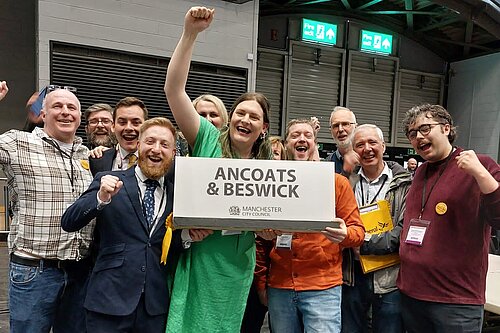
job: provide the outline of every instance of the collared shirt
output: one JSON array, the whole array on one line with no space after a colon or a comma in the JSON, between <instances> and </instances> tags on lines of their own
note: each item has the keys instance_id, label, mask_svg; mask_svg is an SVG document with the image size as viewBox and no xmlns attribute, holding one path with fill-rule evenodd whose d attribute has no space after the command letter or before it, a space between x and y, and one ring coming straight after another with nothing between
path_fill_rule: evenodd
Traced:
<instances>
[{"instance_id":1,"label":"collared shirt","mask_svg":"<svg viewBox=\"0 0 500 333\"><path fill-rule=\"evenodd\" d=\"M150 229L150 236L156 227L159 222L161 216L165 209L167 197L164 185L164 176L157 180L159 184L156 188L154 194L154 203L155 201L154 210L154 217L153 224ZM141 204L142 204L143 199L146 188L145 182L148 178L143 174L142 170L138 166L135 169L135 176L136 176L139 189L139 196Z\"/></svg>"},{"instance_id":2,"label":"collared shirt","mask_svg":"<svg viewBox=\"0 0 500 333\"><path fill-rule=\"evenodd\" d=\"M359 170L360 180L356 183L355 188L355 196L359 207L365 206L380 200L384 199L390 184L393 178L393 175L387 164L384 161L384 168L379 176L375 179L371 181L367 178L362 168Z\"/></svg>"},{"instance_id":3,"label":"collared shirt","mask_svg":"<svg viewBox=\"0 0 500 333\"><path fill-rule=\"evenodd\" d=\"M130 167L128 167L129 153L118 144L116 145L117 153L113 163L112 171L119 170L126 170ZM138 156L137 150L136 152L133 153L137 156Z\"/></svg>"},{"instance_id":4,"label":"collared shirt","mask_svg":"<svg viewBox=\"0 0 500 333\"><path fill-rule=\"evenodd\" d=\"M8 187L13 215L8 240L9 251L47 259L72 260L77 260L87 256L91 240L94 222L79 231L68 233L61 229L61 217L66 208L74 202L88 187L92 180L88 162L88 149L82 145L82 139L77 137L72 145L73 153L69 155L65 147L56 148L59 144L52 139L40 128L35 128L32 133L12 130L0 135L0 163L8 179Z\"/></svg>"}]
</instances>

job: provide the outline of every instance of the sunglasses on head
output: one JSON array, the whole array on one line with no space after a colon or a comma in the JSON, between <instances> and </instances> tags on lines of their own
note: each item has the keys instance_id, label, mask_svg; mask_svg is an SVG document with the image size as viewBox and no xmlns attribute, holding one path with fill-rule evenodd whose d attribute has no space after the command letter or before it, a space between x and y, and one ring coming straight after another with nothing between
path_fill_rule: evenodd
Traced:
<instances>
[{"instance_id":1,"label":"sunglasses on head","mask_svg":"<svg viewBox=\"0 0 500 333\"><path fill-rule=\"evenodd\" d=\"M77 95L77 88L70 86L49 85L48 85L46 90L46 94L47 94L58 89L62 89L67 90L71 92L76 95Z\"/></svg>"}]
</instances>

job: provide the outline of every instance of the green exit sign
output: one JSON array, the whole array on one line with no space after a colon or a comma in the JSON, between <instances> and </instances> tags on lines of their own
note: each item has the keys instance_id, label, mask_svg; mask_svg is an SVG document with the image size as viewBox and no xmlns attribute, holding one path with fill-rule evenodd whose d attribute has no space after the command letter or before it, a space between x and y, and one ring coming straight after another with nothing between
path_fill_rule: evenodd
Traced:
<instances>
[{"instance_id":1,"label":"green exit sign","mask_svg":"<svg viewBox=\"0 0 500 333\"><path fill-rule=\"evenodd\" d=\"M306 19L302 19L302 40L317 42L332 45L336 45L337 33L337 25L324 22L322 22Z\"/></svg>"},{"instance_id":2,"label":"green exit sign","mask_svg":"<svg viewBox=\"0 0 500 333\"><path fill-rule=\"evenodd\" d=\"M361 30L361 50L364 51L377 53L384 54L388 55L392 53L392 42L393 36L391 35L365 30Z\"/></svg>"}]
</instances>

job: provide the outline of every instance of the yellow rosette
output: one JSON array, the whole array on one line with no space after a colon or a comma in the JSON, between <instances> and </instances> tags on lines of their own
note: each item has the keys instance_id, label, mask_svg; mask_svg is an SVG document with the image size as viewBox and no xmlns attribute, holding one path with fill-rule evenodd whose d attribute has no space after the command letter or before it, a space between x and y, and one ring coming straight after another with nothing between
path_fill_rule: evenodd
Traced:
<instances>
[{"instance_id":1,"label":"yellow rosette","mask_svg":"<svg viewBox=\"0 0 500 333\"><path fill-rule=\"evenodd\" d=\"M162 246L161 263L165 265L166 265L167 259L168 254L171 243L173 230L172 222L173 218L173 213L170 213L165 222L166 230L166 231L165 235L163 239Z\"/></svg>"}]
</instances>

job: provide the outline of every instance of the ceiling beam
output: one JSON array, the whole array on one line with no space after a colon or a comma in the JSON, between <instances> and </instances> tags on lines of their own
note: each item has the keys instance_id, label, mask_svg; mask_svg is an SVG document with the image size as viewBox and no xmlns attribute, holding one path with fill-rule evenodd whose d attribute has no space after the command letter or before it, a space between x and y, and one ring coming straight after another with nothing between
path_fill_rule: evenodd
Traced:
<instances>
[{"instance_id":1,"label":"ceiling beam","mask_svg":"<svg viewBox=\"0 0 500 333\"><path fill-rule=\"evenodd\" d=\"M373 5L383 1L384 0L373 0L371 1L370 1L356 8L355 10L361 10L369 7Z\"/></svg>"},{"instance_id":2,"label":"ceiling beam","mask_svg":"<svg viewBox=\"0 0 500 333\"><path fill-rule=\"evenodd\" d=\"M305 6L313 4L328 2L333 1L331 0L312 0L310 1L296 4L296 6Z\"/></svg>"},{"instance_id":3,"label":"ceiling beam","mask_svg":"<svg viewBox=\"0 0 500 333\"><path fill-rule=\"evenodd\" d=\"M500 21L497 20L488 15L487 11L493 11L490 5L486 2L479 1L479 5L474 7L470 6L466 2L458 0L431 0L436 4L447 7L450 9L456 11L465 21L472 19L474 22L476 24L482 28L487 31L498 39L500 39Z\"/></svg>"},{"instance_id":4,"label":"ceiling beam","mask_svg":"<svg viewBox=\"0 0 500 333\"><path fill-rule=\"evenodd\" d=\"M459 17L454 17L456 18L452 18L445 20L443 20L439 22L433 24L427 25L417 30L417 31L422 32L432 30L438 28L457 22L461 20Z\"/></svg>"},{"instance_id":5,"label":"ceiling beam","mask_svg":"<svg viewBox=\"0 0 500 333\"><path fill-rule=\"evenodd\" d=\"M408 30L413 30L413 14L406 14L406 16L407 26ZM404 0L405 4L405 10L408 11L412 11L413 9L413 0Z\"/></svg>"},{"instance_id":6,"label":"ceiling beam","mask_svg":"<svg viewBox=\"0 0 500 333\"><path fill-rule=\"evenodd\" d=\"M350 4L348 0L341 0L342 3L346 9L350 10L351 8Z\"/></svg>"},{"instance_id":7,"label":"ceiling beam","mask_svg":"<svg viewBox=\"0 0 500 333\"><path fill-rule=\"evenodd\" d=\"M362 14L379 15L408 15L406 14L420 15L439 16L443 14L441 12L425 11L414 11L416 10L408 11L401 11L391 10L389 11L361 11Z\"/></svg>"},{"instance_id":8,"label":"ceiling beam","mask_svg":"<svg viewBox=\"0 0 500 333\"><path fill-rule=\"evenodd\" d=\"M444 43L452 44L454 45L467 46L486 51L493 51L493 49L491 48L480 45L469 43L454 41L448 39L435 37L427 36L424 38Z\"/></svg>"},{"instance_id":9,"label":"ceiling beam","mask_svg":"<svg viewBox=\"0 0 500 333\"><path fill-rule=\"evenodd\" d=\"M465 42L466 44L470 44L472 40L473 28L473 24L472 20L468 20L466 25L465 32ZM470 46L468 45L466 46L464 46L464 56L468 56L470 52Z\"/></svg>"}]
</instances>

